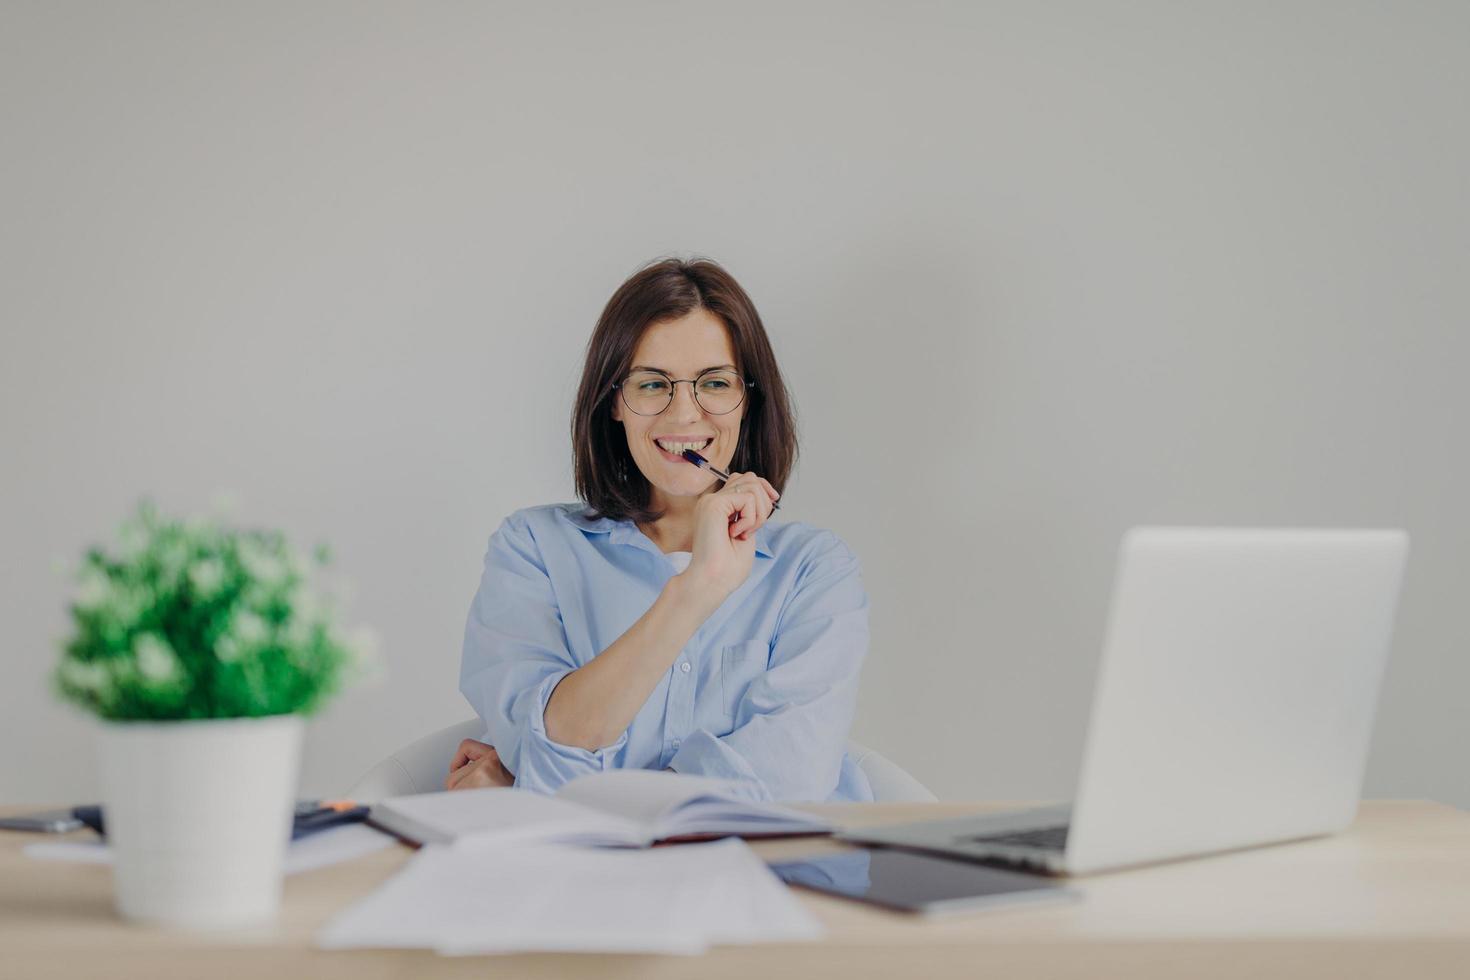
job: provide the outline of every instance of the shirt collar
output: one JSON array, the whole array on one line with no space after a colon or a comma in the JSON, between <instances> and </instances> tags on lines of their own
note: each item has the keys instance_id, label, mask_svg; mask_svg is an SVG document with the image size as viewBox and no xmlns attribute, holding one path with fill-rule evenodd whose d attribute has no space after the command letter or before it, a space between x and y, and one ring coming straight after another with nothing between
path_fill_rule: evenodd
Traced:
<instances>
[{"instance_id":1,"label":"shirt collar","mask_svg":"<svg viewBox=\"0 0 1470 980\"><path fill-rule=\"evenodd\" d=\"M616 544L628 544L640 541L654 544L631 520L617 521L607 517L592 519L588 514L586 508L572 508L566 512L569 520L576 526L590 533L608 533L610 542ZM756 529L755 536L755 555L772 558L769 536L770 532L769 523Z\"/></svg>"}]
</instances>

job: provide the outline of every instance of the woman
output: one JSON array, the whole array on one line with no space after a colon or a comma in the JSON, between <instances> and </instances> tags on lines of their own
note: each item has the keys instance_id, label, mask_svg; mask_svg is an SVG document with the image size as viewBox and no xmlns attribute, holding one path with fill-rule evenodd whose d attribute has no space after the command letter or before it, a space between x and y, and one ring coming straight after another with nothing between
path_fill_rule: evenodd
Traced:
<instances>
[{"instance_id":1,"label":"woman","mask_svg":"<svg viewBox=\"0 0 1470 980\"><path fill-rule=\"evenodd\" d=\"M448 789L514 784L549 793L578 775L613 768L638 767L737 780L752 798L766 800L872 800L870 784L844 751L868 640L868 604L857 558L835 534L805 523L768 521L796 457L796 435L788 397L760 317L740 284L714 262L668 259L636 272L608 301L590 341L572 422L576 492L587 503L532 506L509 515L490 538L482 578L466 622L460 688L485 724L488 742L465 740L451 764ZM732 475L728 483L681 458L689 446Z\"/></svg>"}]
</instances>

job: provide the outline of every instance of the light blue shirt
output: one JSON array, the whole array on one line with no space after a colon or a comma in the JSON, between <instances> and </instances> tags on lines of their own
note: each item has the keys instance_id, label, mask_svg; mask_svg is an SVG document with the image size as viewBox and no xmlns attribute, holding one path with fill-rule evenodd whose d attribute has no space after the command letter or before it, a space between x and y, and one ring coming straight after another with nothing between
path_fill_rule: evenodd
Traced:
<instances>
[{"instance_id":1,"label":"light blue shirt","mask_svg":"<svg viewBox=\"0 0 1470 980\"><path fill-rule=\"evenodd\" d=\"M676 570L675 562L631 521L590 520L580 502L527 507L508 516L490 537L480 584L467 617L459 688L487 727L485 741L495 746L519 786L550 793L578 775L613 768L673 769L677 772L738 780L754 799L788 801L873 800L867 777L844 752L857 698L860 667L869 646L868 602L857 557L835 533L800 522L768 522L756 530L754 563L747 579L695 633L624 732L610 745L594 750L557 743L546 734L545 705L561 679L605 650L646 613Z\"/></svg>"}]
</instances>

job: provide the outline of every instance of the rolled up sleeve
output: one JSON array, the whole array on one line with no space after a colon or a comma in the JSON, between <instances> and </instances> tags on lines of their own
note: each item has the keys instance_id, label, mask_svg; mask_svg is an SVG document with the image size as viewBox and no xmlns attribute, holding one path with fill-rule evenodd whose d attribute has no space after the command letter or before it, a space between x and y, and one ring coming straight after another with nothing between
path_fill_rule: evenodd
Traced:
<instances>
[{"instance_id":1,"label":"rolled up sleeve","mask_svg":"<svg viewBox=\"0 0 1470 980\"><path fill-rule=\"evenodd\" d=\"M520 787L550 793L575 776L616 767L616 761L628 738L626 730L615 743L595 751L556 742L547 735L543 713L558 682L578 667L570 652L555 595L530 527L511 516L490 537L479 587L470 607L465 629L459 687L486 727L487 737Z\"/></svg>"},{"instance_id":2,"label":"rolled up sleeve","mask_svg":"<svg viewBox=\"0 0 1470 980\"><path fill-rule=\"evenodd\" d=\"M821 550L802 568L777 628L767 670L752 682L737 707L735 728L721 737L701 729L689 734L669 764L677 772L737 780L753 799L775 801L819 801L829 799L838 785L848 735L856 708L860 669L869 647L869 605L857 556L830 531Z\"/></svg>"}]
</instances>

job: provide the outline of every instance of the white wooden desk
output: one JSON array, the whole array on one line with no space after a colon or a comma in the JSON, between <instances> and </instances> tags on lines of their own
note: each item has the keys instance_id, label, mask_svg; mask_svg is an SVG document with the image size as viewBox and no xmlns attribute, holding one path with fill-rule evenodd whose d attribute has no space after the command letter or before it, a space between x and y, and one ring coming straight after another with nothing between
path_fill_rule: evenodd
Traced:
<instances>
[{"instance_id":1,"label":"white wooden desk","mask_svg":"<svg viewBox=\"0 0 1470 980\"><path fill-rule=\"evenodd\" d=\"M20 848L40 835L0 832L0 978L292 978L562 977L637 978L899 977L914 980L936 977L1189 978L1232 976L1470 978L1470 812L1423 801L1369 801L1350 831L1340 836L1079 879L1080 903L990 910L928 921L800 891L830 933L821 943L716 948L702 957L554 955L448 958L426 951L323 952L311 948L312 935L326 919L399 868L411 852L399 846L349 863L287 878L280 926L262 934L207 937L124 925L114 915L107 867L28 860ZM918 818L941 818L1017 804L935 804L816 805L808 808L848 825ZM792 858L844 847L827 839L803 838L757 843L762 857ZM26 812L36 807L5 807L0 812Z\"/></svg>"}]
</instances>

